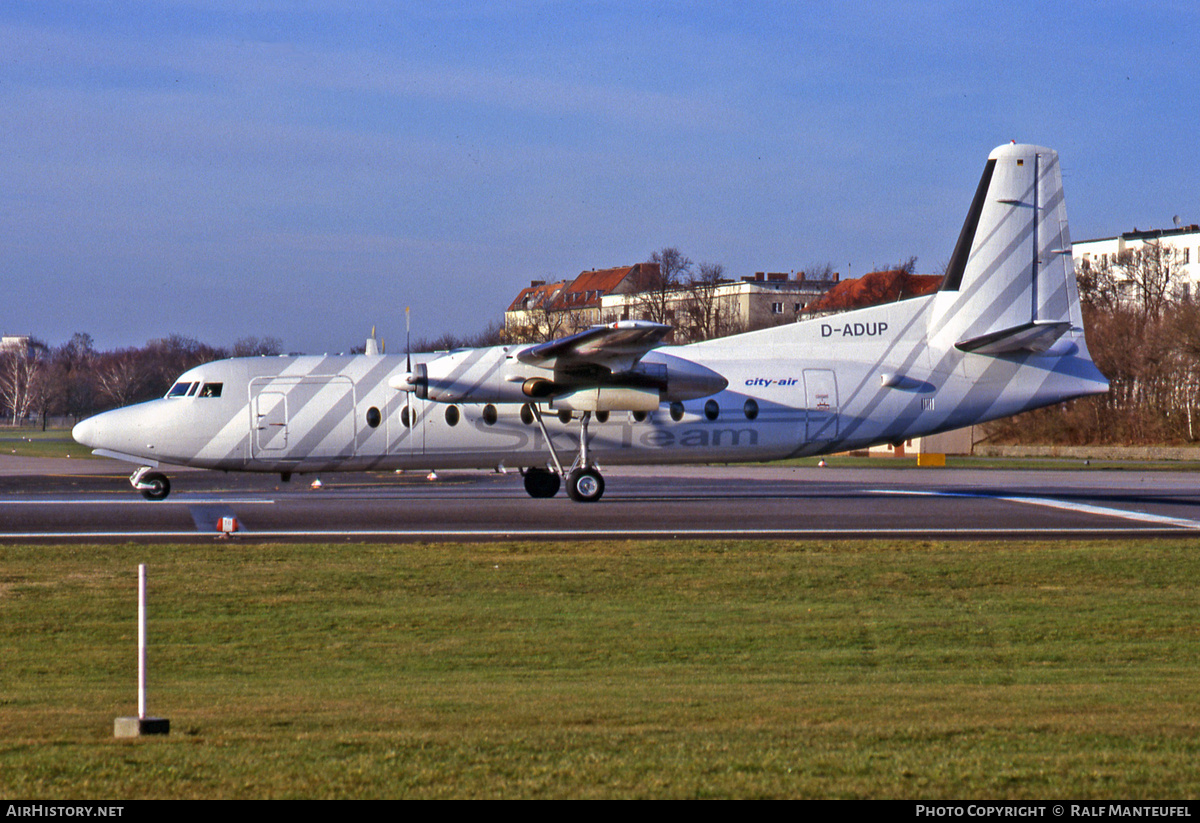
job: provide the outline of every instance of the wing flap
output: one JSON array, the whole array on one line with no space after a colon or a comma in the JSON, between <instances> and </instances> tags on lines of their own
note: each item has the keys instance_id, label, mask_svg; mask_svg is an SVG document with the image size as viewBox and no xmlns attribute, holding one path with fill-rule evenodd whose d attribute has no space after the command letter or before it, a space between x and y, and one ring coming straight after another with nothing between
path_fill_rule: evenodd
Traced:
<instances>
[{"instance_id":1,"label":"wing flap","mask_svg":"<svg viewBox=\"0 0 1200 823\"><path fill-rule=\"evenodd\" d=\"M626 320L604 325L599 325L570 336L527 348L515 355L520 362L541 368L563 370L600 366L614 373L629 371L645 354L658 345L670 330L671 326L645 321Z\"/></svg>"}]
</instances>

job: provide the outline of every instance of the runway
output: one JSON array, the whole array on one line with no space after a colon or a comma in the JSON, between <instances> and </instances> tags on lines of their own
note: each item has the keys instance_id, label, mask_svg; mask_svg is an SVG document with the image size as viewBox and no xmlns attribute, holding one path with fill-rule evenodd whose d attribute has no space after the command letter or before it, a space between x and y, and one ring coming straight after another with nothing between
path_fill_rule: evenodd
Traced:
<instances>
[{"instance_id":1,"label":"runway","mask_svg":"<svg viewBox=\"0 0 1200 823\"><path fill-rule=\"evenodd\" d=\"M44 461L19 473L0 460L0 541L110 541L213 540L219 517L236 518L235 540L426 541L525 539L778 539L809 538L1042 539L1183 536L1200 532L1200 476L1188 472L1129 470L1020 471L987 469L837 468L835 458L827 468L744 466L611 468L605 471L607 491L598 504L576 504L563 495L543 501L527 497L518 473L446 472L431 482L424 473L325 475L320 490L311 489L312 475L284 483L275 475L244 475L178 470L171 473L174 490L166 501L147 502L129 486L124 465L105 461Z\"/></svg>"}]
</instances>

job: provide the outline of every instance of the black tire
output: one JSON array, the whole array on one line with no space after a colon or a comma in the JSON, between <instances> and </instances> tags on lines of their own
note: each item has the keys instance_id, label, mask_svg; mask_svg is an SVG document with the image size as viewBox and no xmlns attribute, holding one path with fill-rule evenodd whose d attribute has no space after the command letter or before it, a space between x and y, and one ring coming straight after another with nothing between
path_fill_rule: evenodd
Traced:
<instances>
[{"instance_id":1,"label":"black tire","mask_svg":"<svg viewBox=\"0 0 1200 823\"><path fill-rule=\"evenodd\" d=\"M592 468L582 468L573 470L569 475L567 482L567 491L572 500L579 502L596 502L602 497L605 486L603 478L599 472Z\"/></svg>"},{"instance_id":2,"label":"black tire","mask_svg":"<svg viewBox=\"0 0 1200 823\"><path fill-rule=\"evenodd\" d=\"M148 500L156 501L166 499L171 491L170 482L166 475L156 472L151 472L143 476L140 482L147 485L149 487L140 489L143 496Z\"/></svg>"},{"instance_id":3,"label":"black tire","mask_svg":"<svg viewBox=\"0 0 1200 823\"><path fill-rule=\"evenodd\" d=\"M525 489L532 498L552 498L557 494L561 486L561 480L558 474L539 468L533 467L526 470L524 474L524 481Z\"/></svg>"}]
</instances>

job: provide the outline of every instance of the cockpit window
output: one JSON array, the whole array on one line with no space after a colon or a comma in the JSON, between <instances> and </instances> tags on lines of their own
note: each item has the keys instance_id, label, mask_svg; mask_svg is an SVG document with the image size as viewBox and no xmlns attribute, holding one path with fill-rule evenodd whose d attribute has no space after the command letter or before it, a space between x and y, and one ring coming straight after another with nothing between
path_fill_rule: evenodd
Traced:
<instances>
[{"instance_id":1,"label":"cockpit window","mask_svg":"<svg viewBox=\"0 0 1200 823\"><path fill-rule=\"evenodd\" d=\"M183 397L193 393L198 384L193 382L179 381L168 392L166 397Z\"/></svg>"},{"instance_id":2,"label":"cockpit window","mask_svg":"<svg viewBox=\"0 0 1200 823\"><path fill-rule=\"evenodd\" d=\"M223 385L222 383L205 383L199 392L198 396L202 398L211 397L215 398L221 396Z\"/></svg>"}]
</instances>

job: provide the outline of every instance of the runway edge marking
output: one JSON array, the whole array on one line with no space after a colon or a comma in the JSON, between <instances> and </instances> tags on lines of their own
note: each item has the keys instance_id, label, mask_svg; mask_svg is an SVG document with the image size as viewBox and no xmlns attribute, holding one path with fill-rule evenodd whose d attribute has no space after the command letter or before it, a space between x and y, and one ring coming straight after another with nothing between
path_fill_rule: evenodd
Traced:
<instances>
[{"instance_id":1,"label":"runway edge marking","mask_svg":"<svg viewBox=\"0 0 1200 823\"><path fill-rule=\"evenodd\" d=\"M878 494L916 496L951 497L982 499L989 499L1050 508L1080 513L1111 517L1190 530L1200 530L1200 521L1141 512L1097 506L1089 504L1075 503L1049 498L1043 498L975 492L950 492L876 489L869 492Z\"/></svg>"}]
</instances>

